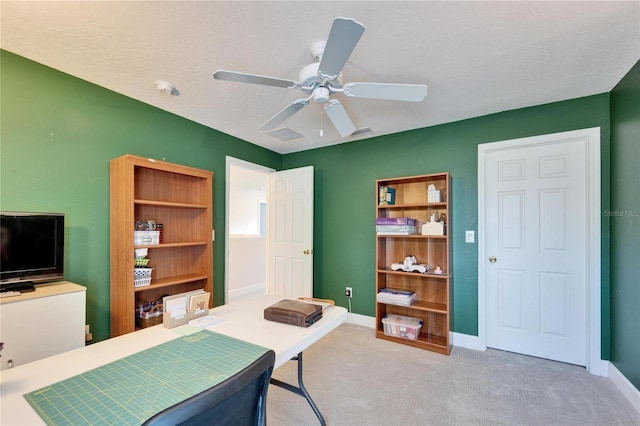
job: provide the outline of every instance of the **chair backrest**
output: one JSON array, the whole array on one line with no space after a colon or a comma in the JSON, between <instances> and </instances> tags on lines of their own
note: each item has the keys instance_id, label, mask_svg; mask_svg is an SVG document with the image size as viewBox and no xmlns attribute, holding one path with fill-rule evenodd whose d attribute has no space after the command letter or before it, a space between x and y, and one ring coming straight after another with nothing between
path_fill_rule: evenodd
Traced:
<instances>
[{"instance_id":1,"label":"chair backrest","mask_svg":"<svg viewBox=\"0 0 640 426\"><path fill-rule=\"evenodd\" d=\"M274 351L268 351L263 356L241 371L217 385L160 412L147 420L144 424L149 426L180 425L215 425L219 426L266 425L266 397L275 359Z\"/></svg>"}]
</instances>

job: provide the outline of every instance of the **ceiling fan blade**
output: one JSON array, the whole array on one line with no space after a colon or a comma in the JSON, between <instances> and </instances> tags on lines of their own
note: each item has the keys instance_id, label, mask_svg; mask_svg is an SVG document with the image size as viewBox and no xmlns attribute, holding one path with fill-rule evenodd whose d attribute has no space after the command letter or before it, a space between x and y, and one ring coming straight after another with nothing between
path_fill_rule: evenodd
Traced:
<instances>
[{"instance_id":1,"label":"ceiling fan blade","mask_svg":"<svg viewBox=\"0 0 640 426\"><path fill-rule=\"evenodd\" d=\"M331 100L326 103L324 108L327 115L341 136L344 137L351 135L356 129L353 123L341 103L337 100Z\"/></svg>"},{"instance_id":2,"label":"ceiling fan blade","mask_svg":"<svg viewBox=\"0 0 640 426\"><path fill-rule=\"evenodd\" d=\"M299 83L295 81L271 77L224 70L217 70L213 75L214 79L221 80L264 85L288 88L294 88L299 87Z\"/></svg>"},{"instance_id":3,"label":"ceiling fan blade","mask_svg":"<svg viewBox=\"0 0 640 426\"><path fill-rule=\"evenodd\" d=\"M266 122L260 126L260 129L264 131L270 131L274 129L290 117L308 105L309 103L308 99L298 99L289 105L272 117Z\"/></svg>"},{"instance_id":4,"label":"ceiling fan blade","mask_svg":"<svg viewBox=\"0 0 640 426\"><path fill-rule=\"evenodd\" d=\"M421 102L427 94L428 86L415 84L398 84L376 83L347 83L343 88L343 93L347 96L362 98L379 99L402 101Z\"/></svg>"},{"instance_id":5,"label":"ceiling fan blade","mask_svg":"<svg viewBox=\"0 0 640 426\"><path fill-rule=\"evenodd\" d=\"M320 62L318 72L320 76L332 79L338 76L362 35L365 29L364 25L353 19L338 17L333 22Z\"/></svg>"}]
</instances>

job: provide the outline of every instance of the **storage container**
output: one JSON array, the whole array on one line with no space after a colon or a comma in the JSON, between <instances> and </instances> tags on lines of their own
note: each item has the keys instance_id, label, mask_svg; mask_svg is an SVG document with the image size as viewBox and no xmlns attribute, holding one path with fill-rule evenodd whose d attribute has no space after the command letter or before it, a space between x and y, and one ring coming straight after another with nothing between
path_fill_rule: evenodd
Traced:
<instances>
[{"instance_id":1,"label":"storage container","mask_svg":"<svg viewBox=\"0 0 640 426\"><path fill-rule=\"evenodd\" d=\"M148 311L140 311L136 312L136 327L145 328L160 324L163 322L163 304L159 304L154 306Z\"/></svg>"},{"instance_id":2,"label":"storage container","mask_svg":"<svg viewBox=\"0 0 640 426\"><path fill-rule=\"evenodd\" d=\"M422 319L392 314L387 314L382 320L384 331L386 335L404 338L412 340L417 340L423 323Z\"/></svg>"},{"instance_id":3,"label":"storage container","mask_svg":"<svg viewBox=\"0 0 640 426\"><path fill-rule=\"evenodd\" d=\"M159 239L160 231L134 231L134 245L155 245L159 244Z\"/></svg>"},{"instance_id":4,"label":"storage container","mask_svg":"<svg viewBox=\"0 0 640 426\"><path fill-rule=\"evenodd\" d=\"M151 281L151 273L153 268L134 268L134 287L136 288L150 285Z\"/></svg>"},{"instance_id":5,"label":"storage container","mask_svg":"<svg viewBox=\"0 0 640 426\"><path fill-rule=\"evenodd\" d=\"M137 258L135 259L134 260L134 267L139 268L141 268L146 267L150 260L151 259L145 258Z\"/></svg>"}]
</instances>

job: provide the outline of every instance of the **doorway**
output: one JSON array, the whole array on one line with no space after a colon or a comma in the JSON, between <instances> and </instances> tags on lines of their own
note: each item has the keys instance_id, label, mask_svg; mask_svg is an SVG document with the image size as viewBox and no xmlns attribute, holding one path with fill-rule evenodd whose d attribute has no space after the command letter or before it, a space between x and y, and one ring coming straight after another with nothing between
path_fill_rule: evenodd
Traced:
<instances>
[{"instance_id":1,"label":"doorway","mask_svg":"<svg viewBox=\"0 0 640 426\"><path fill-rule=\"evenodd\" d=\"M226 157L225 286L225 304L235 298L264 292L284 297L311 297L313 293L313 166L307 166L278 172L269 168L232 157Z\"/></svg>"},{"instance_id":2,"label":"doorway","mask_svg":"<svg viewBox=\"0 0 640 426\"><path fill-rule=\"evenodd\" d=\"M225 304L234 298L250 294L265 292L267 243L266 235L267 194L269 182L269 175L275 170L263 166L227 156L226 161L226 220L225 245L226 249L225 258Z\"/></svg>"},{"instance_id":3,"label":"doorway","mask_svg":"<svg viewBox=\"0 0 640 426\"><path fill-rule=\"evenodd\" d=\"M601 360L600 321L600 128L588 129L478 145L479 227L478 289L479 337L481 345L585 366L594 374L606 375L606 364Z\"/></svg>"}]
</instances>

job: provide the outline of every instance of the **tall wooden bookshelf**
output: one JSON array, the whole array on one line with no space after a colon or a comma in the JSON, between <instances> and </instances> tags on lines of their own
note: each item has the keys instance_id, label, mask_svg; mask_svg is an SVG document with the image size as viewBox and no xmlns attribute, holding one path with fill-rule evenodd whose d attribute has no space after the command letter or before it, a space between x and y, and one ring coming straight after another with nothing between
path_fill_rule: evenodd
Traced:
<instances>
[{"instance_id":1,"label":"tall wooden bookshelf","mask_svg":"<svg viewBox=\"0 0 640 426\"><path fill-rule=\"evenodd\" d=\"M112 337L135 331L135 309L140 302L160 300L163 296L199 289L211 292L210 307L213 299L212 256L212 172L132 155L125 155L110 161L110 320ZM150 220L163 225L163 243L154 245L134 245L134 232L135 220ZM148 248L149 267L153 268L151 285L134 288L134 248Z\"/></svg>"},{"instance_id":2,"label":"tall wooden bookshelf","mask_svg":"<svg viewBox=\"0 0 640 426\"><path fill-rule=\"evenodd\" d=\"M376 218L387 218L407 217L417 219L417 235L376 235L376 294L380 289L387 288L414 291L418 299L412 306L402 306L376 302L376 337L449 355L451 347L449 336L451 312L450 295L452 283L450 243L451 217L450 192L450 177L448 173L434 174L376 180ZM418 318L423 321L421 332L416 341L387 335L383 331L382 319L388 314L394 314ZM429 236L421 235L421 224L429 221L432 214L445 215L446 228L445 235ZM429 264L431 272L426 273L397 271L391 270L391 265L396 262L402 263L405 257L414 255L420 264ZM381 185L395 189L395 200L393 205L380 205L379 195ZM428 188L431 183L440 193L440 202L428 202ZM441 269L443 274L436 274L432 272L438 265Z\"/></svg>"}]
</instances>

